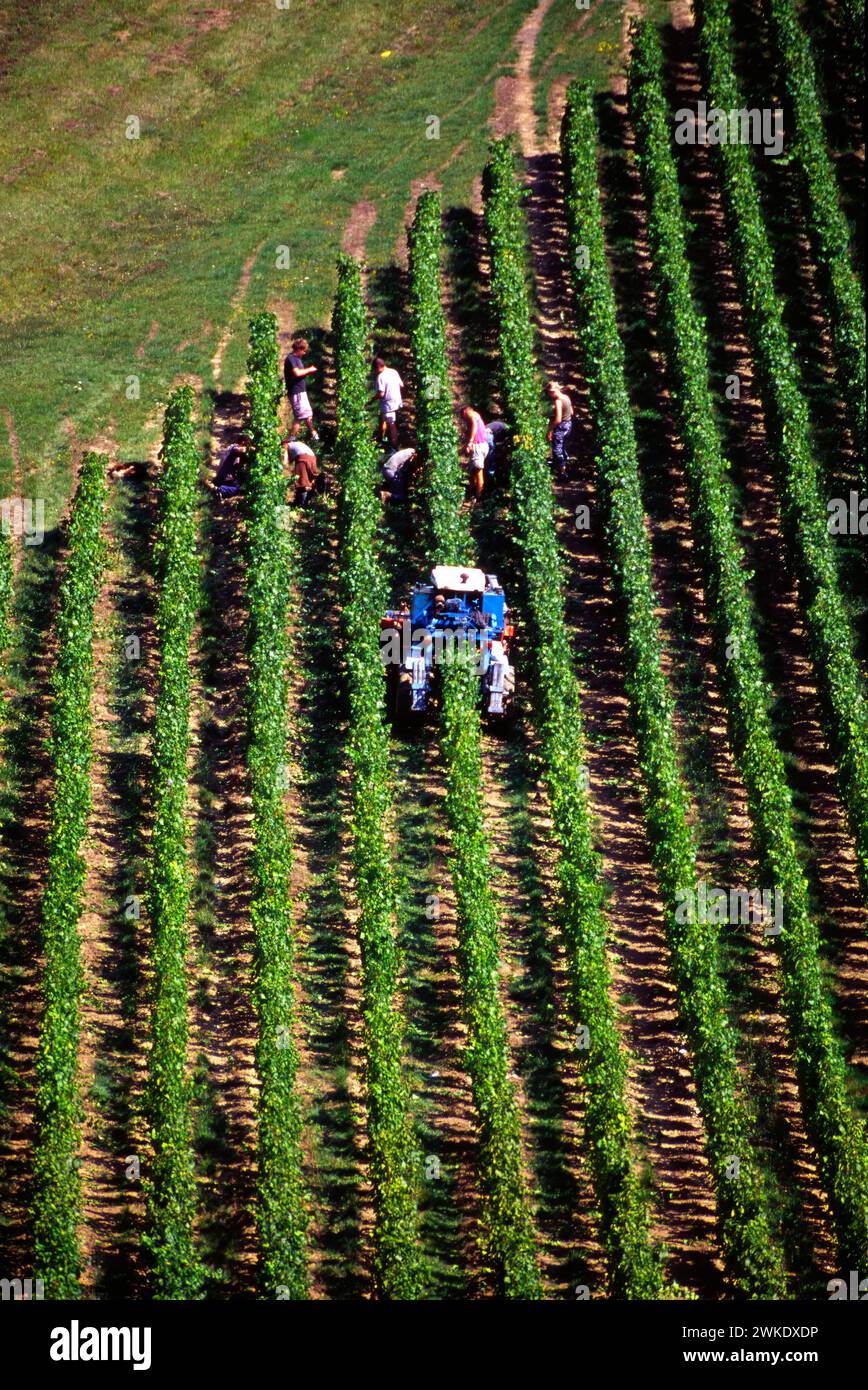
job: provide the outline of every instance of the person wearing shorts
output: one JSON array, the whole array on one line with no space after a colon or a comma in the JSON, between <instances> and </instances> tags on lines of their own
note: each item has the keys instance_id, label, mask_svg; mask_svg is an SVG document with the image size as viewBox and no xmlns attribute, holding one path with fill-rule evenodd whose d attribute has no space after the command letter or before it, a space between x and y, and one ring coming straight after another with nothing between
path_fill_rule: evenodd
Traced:
<instances>
[{"instance_id":1,"label":"person wearing shorts","mask_svg":"<svg viewBox=\"0 0 868 1390\"><path fill-rule=\"evenodd\" d=\"M312 408L305 385L307 377L317 372L316 366L305 366L304 358L309 350L309 343L302 337L298 337L293 340L290 353L285 360L284 369L284 377L293 417L292 435L297 435L302 426L306 425L312 440L319 441L319 436L314 425Z\"/></svg>"},{"instance_id":2,"label":"person wearing shorts","mask_svg":"<svg viewBox=\"0 0 868 1390\"><path fill-rule=\"evenodd\" d=\"M386 365L385 360L378 356L374 361L376 377L375 385L380 404L381 436L385 439L387 435L393 449L397 449L398 437L396 417L403 404L403 382L397 370Z\"/></svg>"},{"instance_id":3,"label":"person wearing shorts","mask_svg":"<svg viewBox=\"0 0 868 1390\"><path fill-rule=\"evenodd\" d=\"M555 470L561 480L568 478L568 462L567 443L573 427L573 406L570 398L555 381L550 381L546 387L546 391L553 404L552 424L547 437L551 443Z\"/></svg>"},{"instance_id":4,"label":"person wearing shorts","mask_svg":"<svg viewBox=\"0 0 868 1390\"><path fill-rule=\"evenodd\" d=\"M317 482L319 474L315 453L307 444L290 436L284 443L284 465L292 468L295 480L295 503L301 506L307 505L310 494Z\"/></svg>"},{"instance_id":5,"label":"person wearing shorts","mask_svg":"<svg viewBox=\"0 0 868 1390\"><path fill-rule=\"evenodd\" d=\"M487 428L480 414L467 405L461 411L466 433L464 449L468 459L471 487L476 498L481 496L484 488L485 466L489 451L489 444Z\"/></svg>"}]
</instances>

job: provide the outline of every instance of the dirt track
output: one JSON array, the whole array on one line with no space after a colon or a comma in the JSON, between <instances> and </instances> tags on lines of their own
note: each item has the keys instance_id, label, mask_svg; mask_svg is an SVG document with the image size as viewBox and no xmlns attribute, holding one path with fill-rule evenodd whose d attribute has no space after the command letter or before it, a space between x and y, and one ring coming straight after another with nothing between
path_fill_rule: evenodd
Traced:
<instances>
[{"instance_id":1,"label":"dirt track","mask_svg":"<svg viewBox=\"0 0 868 1390\"><path fill-rule=\"evenodd\" d=\"M679 1028L660 903L644 828L637 755L629 720L613 593L609 576L589 447L590 425L585 406L586 391L572 340L569 288L565 274L566 240L561 201L559 161L555 148L540 150L535 139L524 146L530 195L528 207L541 365L545 375L559 380L572 395L578 410L572 453L579 455L570 484L556 488L568 574L567 613L583 690L582 706L588 745L591 800L597 822L607 884L613 949L612 966L625 1038L633 1059L629 1084L630 1107L638 1118L643 1150L658 1182L654 1233L671 1250L671 1276L716 1291L721 1268L716 1256L713 1201L685 1039ZM590 508L591 530L579 530L574 521L580 504ZM555 140L560 130L550 115L547 141ZM532 91L522 101L533 109Z\"/></svg>"},{"instance_id":2,"label":"dirt track","mask_svg":"<svg viewBox=\"0 0 868 1390\"><path fill-rule=\"evenodd\" d=\"M157 652L153 618L153 585L146 576L154 514L147 500L147 485L132 481L113 485L106 526L111 536L108 571L96 608L94 718L93 807L85 853L87 864L87 899L80 930L86 991L82 1005L81 1084L85 1108L81 1168L83 1199L81 1238L84 1289L89 1296L129 1295L143 1275L139 1243L143 1226L142 1174L145 1170L142 1101L147 1057L139 1044L148 1030L144 1002L149 940L142 903L145 818L148 788L146 732L152 715Z\"/></svg>"}]
</instances>

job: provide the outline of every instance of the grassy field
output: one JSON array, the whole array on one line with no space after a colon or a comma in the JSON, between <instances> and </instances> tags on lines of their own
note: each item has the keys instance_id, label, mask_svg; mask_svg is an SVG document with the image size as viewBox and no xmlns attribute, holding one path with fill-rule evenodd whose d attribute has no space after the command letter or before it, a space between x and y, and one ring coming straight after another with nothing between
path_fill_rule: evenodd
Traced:
<instances>
[{"instance_id":1,"label":"grassy field","mask_svg":"<svg viewBox=\"0 0 868 1390\"><path fill-rule=\"evenodd\" d=\"M122 455L136 457L153 445L166 388L182 372L212 385L212 359L222 334L229 331L221 375L231 385L242 371L247 307L280 304L302 326L325 323L334 284L334 258L353 204L366 197L377 211L367 247L372 264L391 261L414 180L436 173L448 202L465 201L483 160L497 77L511 70L513 40L530 0L381 4L294 0L287 11L263 0L203 8L156 0L126 9L97 1L54 6L50 18L35 7L2 6L0 25L8 49L0 85L7 116L0 141L4 204L0 362L3 378L0 486L11 487L14 438L29 491L47 496L49 526L68 491L70 440L109 435ZM546 83L583 64L603 81L615 53L620 6L606 2L583 38L574 38L577 12L570 0L556 0L546 17L536 61L546 67L536 95L544 110ZM245 296L236 294L245 262L251 274Z\"/></svg>"}]
</instances>

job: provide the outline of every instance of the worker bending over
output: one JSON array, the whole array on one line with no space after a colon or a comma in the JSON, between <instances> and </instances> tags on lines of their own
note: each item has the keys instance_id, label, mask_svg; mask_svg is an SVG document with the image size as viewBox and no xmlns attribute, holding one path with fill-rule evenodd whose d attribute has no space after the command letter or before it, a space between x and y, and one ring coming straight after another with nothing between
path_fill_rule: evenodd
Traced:
<instances>
[{"instance_id":1,"label":"worker bending over","mask_svg":"<svg viewBox=\"0 0 868 1390\"><path fill-rule=\"evenodd\" d=\"M310 446L300 440L290 437L283 442L283 468L291 470L295 481L295 489L294 500L295 504L303 507L307 505L311 493L317 484L320 477L316 457Z\"/></svg>"},{"instance_id":2,"label":"worker bending over","mask_svg":"<svg viewBox=\"0 0 868 1390\"><path fill-rule=\"evenodd\" d=\"M381 500L385 502L402 503L406 501L408 487L418 464L418 452L413 446L389 452L382 463L383 485L381 492Z\"/></svg>"},{"instance_id":3,"label":"worker bending over","mask_svg":"<svg viewBox=\"0 0 868 1390\"><path fill-rule=\"evenodd\" d=\"M243 475L247 460L249 441L243 436L223 450L211 486L221 499L237 496L241 492Z\"/></svg>"},{"instance_id":4,"label":"worker bending over","mask_svg":"<svg viewBox=\"0 0 868 1390\"><path fill-rule=\"evenodd\" d=\"M508 426L503 420L495 419L487 422L486 429L489 451L485 466L485 475L492 480L497 480L498 473L502 473L501 462L505 452L505 447L508 436Z\"/></svg>"}]
</instances>

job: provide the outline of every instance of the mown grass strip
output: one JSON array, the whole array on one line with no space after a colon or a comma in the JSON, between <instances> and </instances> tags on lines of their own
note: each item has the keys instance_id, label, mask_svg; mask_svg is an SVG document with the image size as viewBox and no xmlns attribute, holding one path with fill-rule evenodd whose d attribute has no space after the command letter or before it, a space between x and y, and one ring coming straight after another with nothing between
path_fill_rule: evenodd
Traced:
<instances>
[{"instance_id":1,"label":"mown grass strip","mask_svg":"<svg viewBox=\"0 0 868 1390\"><path fill-rule=\"evenodd\" d=\"M607 1252L611 1289L618 1297L659 1298L662 1287L660 1261L650 1242L647 1196L638 1177L632 1153L632 1122L626 1100L626 1061L620 1043L612 997L599 858L593 847L593 826L583 779L586 762L578 683L572 668L564 607L562 560L556 533L540 387L535 361L526 274L526 234L510 145L497 142L485 172L485 221L491 256L491 288L499 342L503 398L512 427L511 473L519 552L530 623L530 659L537 691L537 724L558 850L558 924L564 939L569 969L571 1019L577 1031L578 1056L587 1093L586 1132Z\"/></svg>"},{"instance_id":2,"label":"mown grass strip","mask_svg":"<svg viewBox=\"0 0 868 1390\"><path fill-rule=\"evenodd\" d=\"M801 386L798 366L775 289L774 257L763 217L749 146L737 141L716 145L734 265L764 413L766 432L776 470L789 559L793 568L806 623L829 745L836 762L840 793L855 844L863 888L868 894L868 708L841 592L819 472L813 455L807 403ZM732 57L732 27L727 0L697 0L696 12L709 104L727 111L742 108Z\"/></svg>"},{"instance_id":3,"label":"mown grass strip","mask_svg":"<svg viewBox=\"0 0 868 1390\"><path fill-rule=\"evenodd\" d=\"M686 229L663 81L663 53L655 27L645 23L634 30L629 93L646 202L649 238L660 313L659 327L674 387L673 402L684 441L692 520L714 625L717 661L737 764L748 794L748 808L764 881L779 886L783 901L783 930L778 942L786 1011L796 1057L804 1112L818 1153L824 1185L837 1219L843 1263L863 1261L868 1239L868 1159L863 1128L848 1103L845 1071L820 963L818 931L809 910L807 885L795 844L792 801L783 758L774 736L768 710L771 694L765 678L744 571L732 493L713 408L704 325L692 293Z\"/></svg>"},{"instance_id":4,"label":"mown grass strip","mask_svg":"<svg viewBox=\"0 0 868 1390\"><path fill-rule=\"evenodd\" d=\"M152 932L153 995L146 1107L153 1148L153 1165L146 1184L148 1223L145 1242L152 1264L150 1279L155 1297L163 1299L190 1299L202 1294L204 1272L195 1248L193 1227L197 1206L196 1177L191 1134L191 1091L188 1070L188 972L190 869L187 841L188 755L190 739L190 645L199 605L199 561L196 504L200 456L193 422L194 392L187 385L173 392L165 411L162 451L163 471L159 486L159 522L153 557L158 593L156 625L160 653L152 755L153 817L147 899Z\"/></svg>"},{"instance_id":5,"label":"mown grass strip","mask_svg":"<svg viewBox=\"0 0 868 1390\"><path fill-rule=\"evenodd\" d=\"M698 1098L715 1187L721 1244L732 1278L749 1297L772 1297L782 1290L781 1254L772 1235L763 1180L753 1148L750 1119L739 1085L735 1033L726 1015L726 990L720 970L715 927L684 907L697 902L698 870L687 817L688 797L676 754L672 701L660 662L660 635L641 491L635 431L626 382L624 351L618 329L615 297L608 270L596 165L598 135L590 88L577 82L568 91L561 138L567 220L579 343L585 366L597 443L597 462L608 540L625 633L628 690L645 792L646 819L653 860L663 899L665 920L683 1023L691 1046Z\"/></svg>"},{"instance_id":6,"label":"mown grass strip","mask_svg":"<svg viewBox=\"0 0 868 1390\"><path fill-rule=\"evenodd\" d=\"M292 847L284 801L287 785L289 610L293 557L278 415L281 388L276 317L267 311L251 319L248 364L249 431L253 452L245 498L247 516L246 587L249 610L248 648L249 664L247 761L250 775L253 817L251 920L255 945L255 1000L258 1024L255 1058L259 1078L256 1217L259 1246L259 1286L263 1298L299 1298L307 1296L307 1215L303 1184L301 1104L297 1088L298 1055L294 974L295 924L290 891Z\"/></svg>"},{"instance_id":7,"label":"mown grass strip","mask_svg":"<svg viewBox=\"0 0 868 1390\"><path fill-rule=\"evenodd\" d=\"M350 712L348 752L352 773L352 853L359 914L356 928L361 950L366 1099L374 1207L374 1274L377 1293L390 1299L415 1299L425 1292L418 1246L418 1201L408 1083L403 1068L403 1025L396 1001L399 971L396 926L397 895L393 854L387 837L395 813L380 643L380 618L388 604L387 582L379 559L377 535L381 509L375 490L376 454L367 407L369 384L368 328L359 267L349 256L339 262L339 280L333 319L337 366L337 423L336 452L340 484L340 572L345 659Z\"/></svg>"},{"instance_id":8,"label":"mown grass strip","mask_svg":"<svg viewBox=\"0 0 868 1390\"><path fill-rule=\"evenodd\" d=\"M485 1246L507 1297L535 1298L542 1295L528 1195L522 1170L521 1131L515 1088L509 1076L509 1048L505 1013L499 990L500 921L492 884L491 853L483 815L482 735L475 653L455 651L454 659L442 663L442 729L447 789L446 804L451 844L450 868L458 902L458 930L465 1013L469 1026L468 1067L480 1120ZM419 443L427 456L426 493L434 564L467 564L473 546L461 509L464 487L450 393L439 273L442 236L439 198L433 193L422 194L411 233L411 327L417 382L417 423Z\"/></svg>"},{"instance_id":9,"label":"mown grass strip","mask_svg":"<svg viewBox=\"0 0 868 1390\"><path fill-rule=\"evenodd\" d=\"M868 490L868 464L866 460L866 322L862 288L853 268L849 224L841 205L837 177L829 154L817 89L816 73L811 43L800 22L793 0L767 0L773 38L794 126L791 147L801 174L814 253L826 294L826 310L832 331L840 393L850 426L863 488Z\"/></svg>"},{"instance_id":10,"label":"mown grass strip","mask_svg":"<svg viewBox=\"0 0 868 1390\"><path fill-rule=\"evenodd\" d=\"M49 825L47 881L41 907L44 966L42 976L43 1011L36 1067L37 1132L34 1159L35 1188L34 1203L35 1268L50 1299L79 1298L80 1256L78 1237L81 1203L79 1163L82 1111L77 1075L83 981L78 925L83 911L86 867L82 850L92 803L90 782L93 724L91 705L94 683L93 637L95 605L105 564L105 544L101 534L107 493L105 456L90 452L84 458L70 520L68 536L69 557L60 590L57 628L58 653L52 677L51 749L54 783Z\"/></svg>"}]
</instances>

